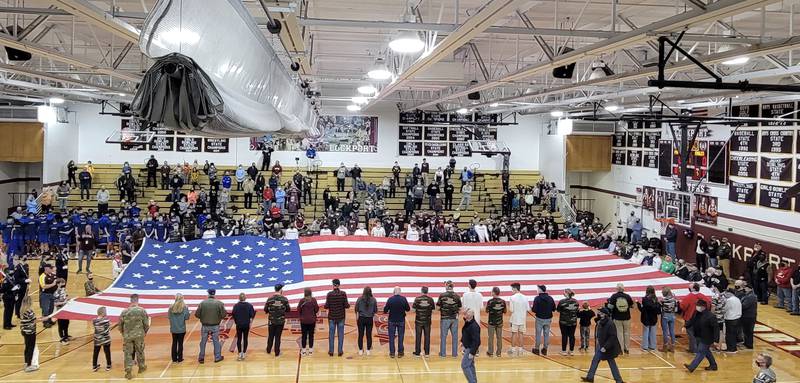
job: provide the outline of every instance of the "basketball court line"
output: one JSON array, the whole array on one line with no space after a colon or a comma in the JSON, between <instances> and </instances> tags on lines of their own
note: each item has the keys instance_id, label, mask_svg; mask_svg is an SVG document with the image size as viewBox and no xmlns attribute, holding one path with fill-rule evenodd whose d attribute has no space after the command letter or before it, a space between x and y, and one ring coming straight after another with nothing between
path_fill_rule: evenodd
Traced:
<instances>
[{"instance_id":1,"label":"basketball court line","mask_svg":"<svg viewBox=\"0 0 800 383\"><path fill-rule=\"evenodd\" d=\"M166 366L161 373L159 377L163 377L167 371L171 366L173 362L170 359L170 361ZM195 331L197 327L200 322L198 320L187 335L186 337L188 338Z\"/></svg>"}]
</instances>

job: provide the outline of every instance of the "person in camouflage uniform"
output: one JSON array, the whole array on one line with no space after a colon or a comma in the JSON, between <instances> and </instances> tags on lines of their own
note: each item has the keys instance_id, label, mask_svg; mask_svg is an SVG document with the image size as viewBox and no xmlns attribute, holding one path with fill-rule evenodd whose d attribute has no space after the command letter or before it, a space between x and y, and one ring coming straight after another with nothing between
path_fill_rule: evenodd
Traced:
<instances>
[{"instance_id":1,"label":"person in camouflage uniform","mask_svg":"<svg viewBox=\"0 0 800 383\"><path fill-rule=\"evenodd\" d=\"M138 294L132 294L130 298L130 306L121 313L119 319L119 328L123 338L124 365L127 379L133 379L132 373L133 359L135 354L138 364L138 373L140 374L146 371L144 345L144 338L149 329L149 320L147 312L138 305L139 298Z\"/></svg>"},{"instance_id":2,"label":"person in camouflage uniform","mask_svg":"<svg viewBox=\"0 0 800 383\"><path fill-rule=\"evenodd\" d=\"M494 355L500 358L502 350L502 340L503 316L507 310L506 302L500 297L500 291L499 287L493 287L492 292L492 298L486 303L486 311L488 315L488 341L489 343L487 353L490 357ZM494 350L494 341L496 337L497 346Z\"/></svg>"},{"instance_id":3,"label":"person in camouflage uniform","mask_svg":"<svg viewBox=\"0 0 800 383\"><path fill-rule=\"evenodd\" d=\"M263 310L268 314L268 338L266 352L271 353L274 344L275 354L277 358L280 354L280 349L282 332L285 324L285 316L290 310L289 300L282 294L283 285L278 283L274 288L276 293L268 299Z\"/></svg>"},{"instance_id":4,"label":"person in camouflage uniform","mask_svg":"<svg viewBox=\"0 0 800 383\"><path fill-rule=\"evenodd\" d=\"M414 356L420 356L422 336L424 339L424 354L426 358L430 353L430 337L432 313L436 306L434 301L431 297L427 295L428 291L428 287L424 285L421 289L421 295L415 298L412 308L415 312L415 350L413 353Z\"/></svg>"},{"instance_id":5,"label":"person in camouflage uniform","mask_svg":"<svg viewBox=\"0 0 800 383\"><path fill-rule=\"evenodd\" d=\"M93 273L89 272L88 271L86 275L87 279L84 284L85 294L88 297L97 294L99 291L95 285L94 286L93 277Z\"/></svg>"},{"instance_id":6,"label":"person in camouflage uniform","mask_svg":"<svg viewBox=\"0 0 800 383\"><path fill-rule=\"evenodd\" d=\"M462 306L461 299L453 290L453 281L445 281L446 291L440 295L436 303L440 311L440 357L446 357L446 339L449 331L452 338L452 357L458 357L458 315Z\"/></svg>"},{"instance_id":7,"label":"person in camouflage uniform","mask_svg":"<svg viewBox=\"0 0 800 383\"><path fill-rule=\"evenodd\" d=\"M564 298L559 301L556 308L559 314L559 325L562 336L561 343L562 341L562 348L561 355L573 355L575 342L575 333L577 326L578 319L579 303L574 297L574 292L570 289L566 289L564 292ZM567 346L569 346L569 350L567 352Z\"/></svg>"}]
</instances>

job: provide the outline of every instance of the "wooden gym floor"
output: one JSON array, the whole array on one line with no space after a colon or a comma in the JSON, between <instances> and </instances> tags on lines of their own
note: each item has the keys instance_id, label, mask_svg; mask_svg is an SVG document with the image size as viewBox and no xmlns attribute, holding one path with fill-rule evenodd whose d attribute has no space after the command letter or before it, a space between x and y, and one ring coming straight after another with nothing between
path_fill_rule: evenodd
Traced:
<instances>
[{"instance_id":1,"label":"wooden gym floor","mask_svg":"<svg viewBox=\"0 0 800 383\"><path fill-rule=\"evenodd\" d=\"M401 383L463 381L459 359L438 357L439 345L438 324L434 323L432 331L431 357L427 359L413 357L413 315L408 317L405 336L406 356L401 359L389 359L385 328L377 325L373 332L374 342L372 356L357 356L355 317L352 311L348 312L344 356L340 358L327 356L327 324L318 324L315 336L315 354L311 357L299 358L299 325L287 325L283 335L282 355L278 358L265 354L266 334L265 314L259 310L251 336L247 361L236 361L236 352L229 352L230 340L226 340L223 346L224 362L200 365L196 362L199 338L199 323L192 317L185 343L185 361L181 364L171 364L169 352L170 342L169 326L166 318L155 318L146 340L146 357L148 370L135 379L158 382L236 382L257 380L275 382L395 382ZM112 371L91 372L92 339L90 323L73 321L69 332L75 339L68 345L63 346L58 342L56 326L46 330L40 325L37 340L41 353L41 369L33 373L23 373L22 340L18 329L0 332L0 382L108 382L125 380L119 331L112 329ZM720 371L687 373L681 365L690 361L692 356L685 351L685 335L678 341L682 344L675 353L644 352L637 346L642 334L637 318L633 318L634 325L631 355L616 359L626 382L695 382L699 381L750 382L754 373L752 362L754 351L741 351L734 355L716 353ZM510 345L510 333L504 333L504 354L500 359L486 357L486 330L482 331L483 340L482 353L476 362L479 382L537 381L560 382L577 382L589 366L591 354L578 353L574 356L560 356L560 337L555 320L548 357L534 356L528 352L522 357L508 357L505 353ZM780 382L800 382L800 320L770 306L760 306L758 336L755 352L770 352L775 360L775 368ZM110 262L97 260L94 264L97 285L102 288L110 284ZM72 296L83 295L84 275L70 274L69 285ZM602 363L595 381L612 381L606 364ZM525 344L529 351L533 344L533 319L530 319ZM213 358L213 349L209 343L206 359ZM30 269L35 270L37 261L32 261Z\"/></svg>"}]
</instances>

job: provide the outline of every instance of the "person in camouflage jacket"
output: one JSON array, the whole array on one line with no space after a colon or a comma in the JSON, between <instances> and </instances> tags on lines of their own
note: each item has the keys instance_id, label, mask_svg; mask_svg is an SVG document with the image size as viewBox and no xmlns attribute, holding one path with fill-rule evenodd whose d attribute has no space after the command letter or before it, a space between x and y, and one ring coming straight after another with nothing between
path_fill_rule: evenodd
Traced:
<instances>
[{"instance_id":1,"label":"person in camouflage jacket","mask_svg":"<svg viewBox=\"0 0 800 383\"><path fill-rule=\"evenodd\" d=\"M486 303L486 311L488 315L488 341L489 343L487 353L490 357L494 355L500 358L502 350L502 340L503 316L507 310L507 304L500 296L500 291L499 287L493 287L492 292L492 298ZM496 350L494 347L494 343L495 339L497 343Z\"/></svg>"},{"instance_id":2,"label":"person in camouflage jacket","mask_svg":"<svg viewBox=\"0 0 800 383\"><path fill-rule=\"evenodd\" d=\"M412 307L415 313L415 350L413 353L414 356L420 356L421 348L421 343L423 343L425 356L430 355L430 337L432 313L436 306L434 300L428 295L428 287L424 285L421 289L421 295L415 298Z\"/></svg>"},{"instance_id":3,"label":"person in camouflage jacket","mask_svg":"<svg viewBox=\"0 0 800 383\"><path fill-rule=\"evenodd\" d=\"M569 355L573 354L575 342L575 333L577 325L577 316L579 309L579 303L574 297L574 292L570 289L566 289L564 293L565 298L561 299L557 304L556 309L559 314L559 324L562 340L562 348L561 355L567 355L567 345L569 345Z\"/></svg>"},{"instance_id":4,"label":"person in camouflage jacket","mask_svg":"<svg viewBox=\"0 0 800 383\"><path fill-rule=\"evenodd\" d=\"M144 338L149 329L149 320L147 312L138 305L139 299L138 294L132 294L130 298L130 306L121 313L119 319L119 329L123 337L124 365L127 379L132 379L132 375L133 357L136 356L139 375L146 370L144 344Z\"/></svg>"},{"instance_id":5,"label":"person in camouflage jacket","mask_svg":"<svg viewBox=\"0 0 800 383\"><path fill-rule=\"evenodd\" d=\"M263 310L268 314L268 338L266 352L270 354L274 346L276 358L280 355L280 349L282 332L285 324L285 316L290 310L289 300L283 294L283 285L279 284L275 286L275 294L268 299Z\"/></svg>"},{"instance_id":6,"label":"person in camouflage jacket","mask_svg":"<svg viewBox=\"0 0 800 383\"><path fill-rule=\"evenodd\" d=\"M436 305L440 311L440 350L439 357L446 357L446 340L448 331L452 336L452 356L457 358L458 352L458 315L462 305L460 297L453 290L453 281L445 281L446 291L439 296Z\"/></svg>"}]
</instances>

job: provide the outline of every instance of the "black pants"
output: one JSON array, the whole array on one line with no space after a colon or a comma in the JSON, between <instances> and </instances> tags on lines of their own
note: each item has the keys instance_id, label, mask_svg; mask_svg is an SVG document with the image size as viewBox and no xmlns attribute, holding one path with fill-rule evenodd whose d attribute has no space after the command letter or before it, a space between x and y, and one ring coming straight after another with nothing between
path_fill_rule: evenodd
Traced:
<instances>
[{"instance_id":1,"label":"black pants","mask_svg":"<svg viewBox=\"0 0 800 383\"><path fill-rule=\"evenodd\" d=\"M278 324L270 324L268 327L268 336L267 347L266 349L267 353L271 353L274 345L275 355L280 356L280 350L281 338L284 324L276 325Z\"/></svg>"},{"instance_id":2,"label":"black pants","mask_svg":"<svg viewBox=\"0 0 800 383\"><path fill-rule=\"evenodd\" d=\"M26 366L30 366L36 344L36 334L23 334L24 342L24 361Z\"/></svg>"},{"instance_id":3,"label":"black pants","mask_svg":"<svg viewBox=\"0 0 800 383\"><path fill-rule=\"evenodd\" d=\"M147 172L146 187L150 187L150 186L156 187L157 186L156 177L156 172L154 171L150 172L150 171ZM152 185L151 185L151 181L152 181Z\"/></svg>"},{"instance_id":4,"label":"black pants","mask_svg":"<svg viewBox=\"0 0 800 383\"><path fill-rule=\"evenodd\" d=\"M90 198L89 184L81 184L80 187L80 192L81 200L85 199L84 198L84 191L86 196L85 198L88 199Z\"/></svg>"},{"instance_id":5,"label":"black pants","mask_svg":"<svg viewBox=\"0 0 800 383\"><path fill-rule=\"evenodd\" d=\"M108 203L98 203L98 214L103 215L108 212Z\"/></svg>"},{"instance_id":6,"label":"black pants","mask_svg":"<svg viewBox=\"0 0 800 383\"><path fill-rule=\"evenodd\" d=\"M559 324L561 335L561 345L562 351L567 351L567 345L569 345L569 351L574 351L576 325L567 325Z\"/></svg>"},{"instance_id":7,"label":"black pants","mask_svg":"<svg viewBox=\"0 0 800 383\"><path fill-rule=\"evenodd\" d=\"M244 196L244 205L246 209L250 209L252 208L253 194L251 193L245 193Z\"/></svg>"},{"instance_id":8,"label":"black pants","mask_svg":"<svg viewBox=\"0 0 800 383\"><path fill-rule=\"evenodd\" d=\"M314 340L315 324L314 323L310 324L301 324L301 347L305 349L308 344L308 348L313 349Z\"/></svg>"},{"instance_id":9,"label":"black pants","mask_svg":"<svg viewBox=\"0 0 800 383\"><path fill-rule=\"evenodd\" d=\"M415 210L420 210L422 207L422 203L423 199L421 198L414 198Z\"/></svg>"},{"instance_id":10,"label":"black pants","mask_svg":"<svg viewBox=\"0 0 800 383\"><path fill-rule=\"evenodd\" d=\"M425 324L415 323L415 349L414 354L419 356L421 349L421 344L423 347L425 355L430 355L430 340L431 324L427 323ZM424 342L421 341L424 336Z\"/></svg>"},{"instance_id":11,"label":"black pants","mask_svg":"<svg viewBox=\"0 0 800 383\"><path fill-rule=\"evenodd\" d=\"M696 264L699 270L703 271L707 269L709 263L707 255L705 254L696 253Z\"/></svg>"},{"instance_id":12,"label":"black pants","mask_svg":"<svg viewBox=\"0 0 800 383\"><path fill-rule=\"evenodd\" d=\"M69 186L73 187L77 185L78 184L76 180L75 174L74 172L70 172L69 174L68 172L68 182Z\"/></svg>"},{"instance_id":13,"label":"black pants","mask_svg":"<svg viewBox=\"0 0 800 383\"><path fill-rule=\"evenodd\" d=\"M69 320L61 319L57 319L57 325L59 338L62 340L67 340L69 336L68 332L69 328L69 324L70 322Z\"/></svg>"},{"instance_id":14,"label":"black pants","mask_svg":"<svg viewBox=\"0 0 800 383\"><path fill-rule=\"evenodd\" d=\"M169 190L169 180L170 182L169 176L162 175L161 180L161 190Z\"/></svg>"},{"instance_id":15,"label":"black pants","mask_svg":"<svg viewBox=\"0 0 800 383\"><path fill-rule=\"evenodd\" d=\"M237 181L237 189L235 190L239 191L243 190L242 187L243 182L241 182Z\"/></svg>"},{"instance_id":16,"label":"black pants","mask_svg":"<svg viewBox=\"0 0 800 383\"><path fill-rule=\"evenodd\" d=\"M310 187L308 187L304 189L303 194L303 203L307 204L311 204L312 202L312 196Z\"/></svg>"},{"instance_id":17,"label":"black pants","mask_svg":"<svg viewBox=\"0 0 800 383\"><path fill-rule=\"evenodd\" d=\"M271 156L266 156L262 158L261 171L264 171L269 169L269 165L271 161Z\"/></svg>"},{"instance_id":18,"label":"black pants","mask_svg":"<svg viewBox=\"0 0 800 383\"><path fill-rule=\"evenodd\" d=\"M236 331L236 340L237 350L239 353L243 353L247 351L248 346L248 342L250 327L241 327L237 326Z\"/></svg>"},{"instance_id":19,"label":"black pants","mask_svg":"<svg viewBox=\"0 0 800 383\"><path fill-rule=\"evenodd\" d=\"M739 324L739 319L734 320L725 320L725 333L726 347L726 351L737 351L737 339Z\"/></svg>"},{"instance_id":20,"label":"black pants","mask_svg":"<svg viewBox=\"0 0 800 383\"><path fill-rule=\"evenodd\" d=\"M171 356L173 362L178 362L183 361L183 346L184 340L186 333L172 333Z\"/></svg>"},{"instance_id":21,"label":"black pants","mask_svg":"<svg viewBox=\"0 0 800 383\"><path fill-rule=\"evenodd\" d=\"M20 311L22 302L25 296L27 296L27 288L25 284L23 284L21 289L17 290L15 298L14 311L15 315L17 318L21 318L21 316Z\"/></svg>"},{"instance_id":22,"label":"black pants","mask_svg":"<svg viewBox=\"0 0 800 383\"><path fill-rule=\"evenodd\" d=\"M337 178L337 184L336 182L338 192L343 192L344 190L345 179Z\"/></svg>"},{"instance_id":23,"label":"black pants","mask_svg":"<svg viewBox=\"0 0 800 383\"><path fill-rule=\"evenodd\" d=\"M444 204L445 206L445 210L452 210L453 199L453 195L451 194L445 194Z\"/></svg>"},{"instance_id":24,"label":"black pants","mask_svg":"<svg viewBox=\"0 0 800 383\"><path fill-rule=\"evenodd\" d=\"M3 304L4 308L3 315L3 328L10 328L12 324L12 320L14 313L15 301L15 297L13 293L3 293Z\"/></svg>"},{"instance_id":25,"label":"black pants","mask_svg":"<svg viewBox=\"0 0 800 383\"><path fill-rule=\"evenodd\" d=\"M768 280L757 280L754 288L758 301L764 304L768 303L769 295L768 284Z\"/></svg>"},{"instance_id":26,"label":"black pants","mask_svg":"<svg viewBox=\"0 0 800 383\"><path fill-rule=\"evenodd\" d=\"M95 345L93 351L92 367L98 366L98 358L101 346L105 355L106 362L106 366L111 367L111 362L110 343L102 345Z\"/></svg>"},{"instance_id":27,"label":"black pants","mask_svg":"<svg viewBox=\"0 0 800 383\"><path fill-rule=\"evenodd\" d=\"M132 188L126 190L126 200L129 202L134 202L136 201L135 196L135 190Z\"/></svg>"},{"instance_id":28,"label":"black pants","mask_svg":"<svg viewBox=\"0 0 800 383\"><path fill-rule=\"evenodd\" d=\"M744 340L744 346L749 349L753 349L754 333L754 329L756 321L756 317L750 318L741 317L739 323L742 329Z\"/></svg>"},{"instance_id":29,"label":"black pants","mask_svg":"<svg viewBox=\"0 0 800 383\"><path fill-rule=\"evenodd\" d=\"M364 336L366 336L367 350L372 350L372 331L374 322L372 317L359 317L357 321L358 335L358 349L363 351L363 344Z\"/></svg>"}]
</instances>

